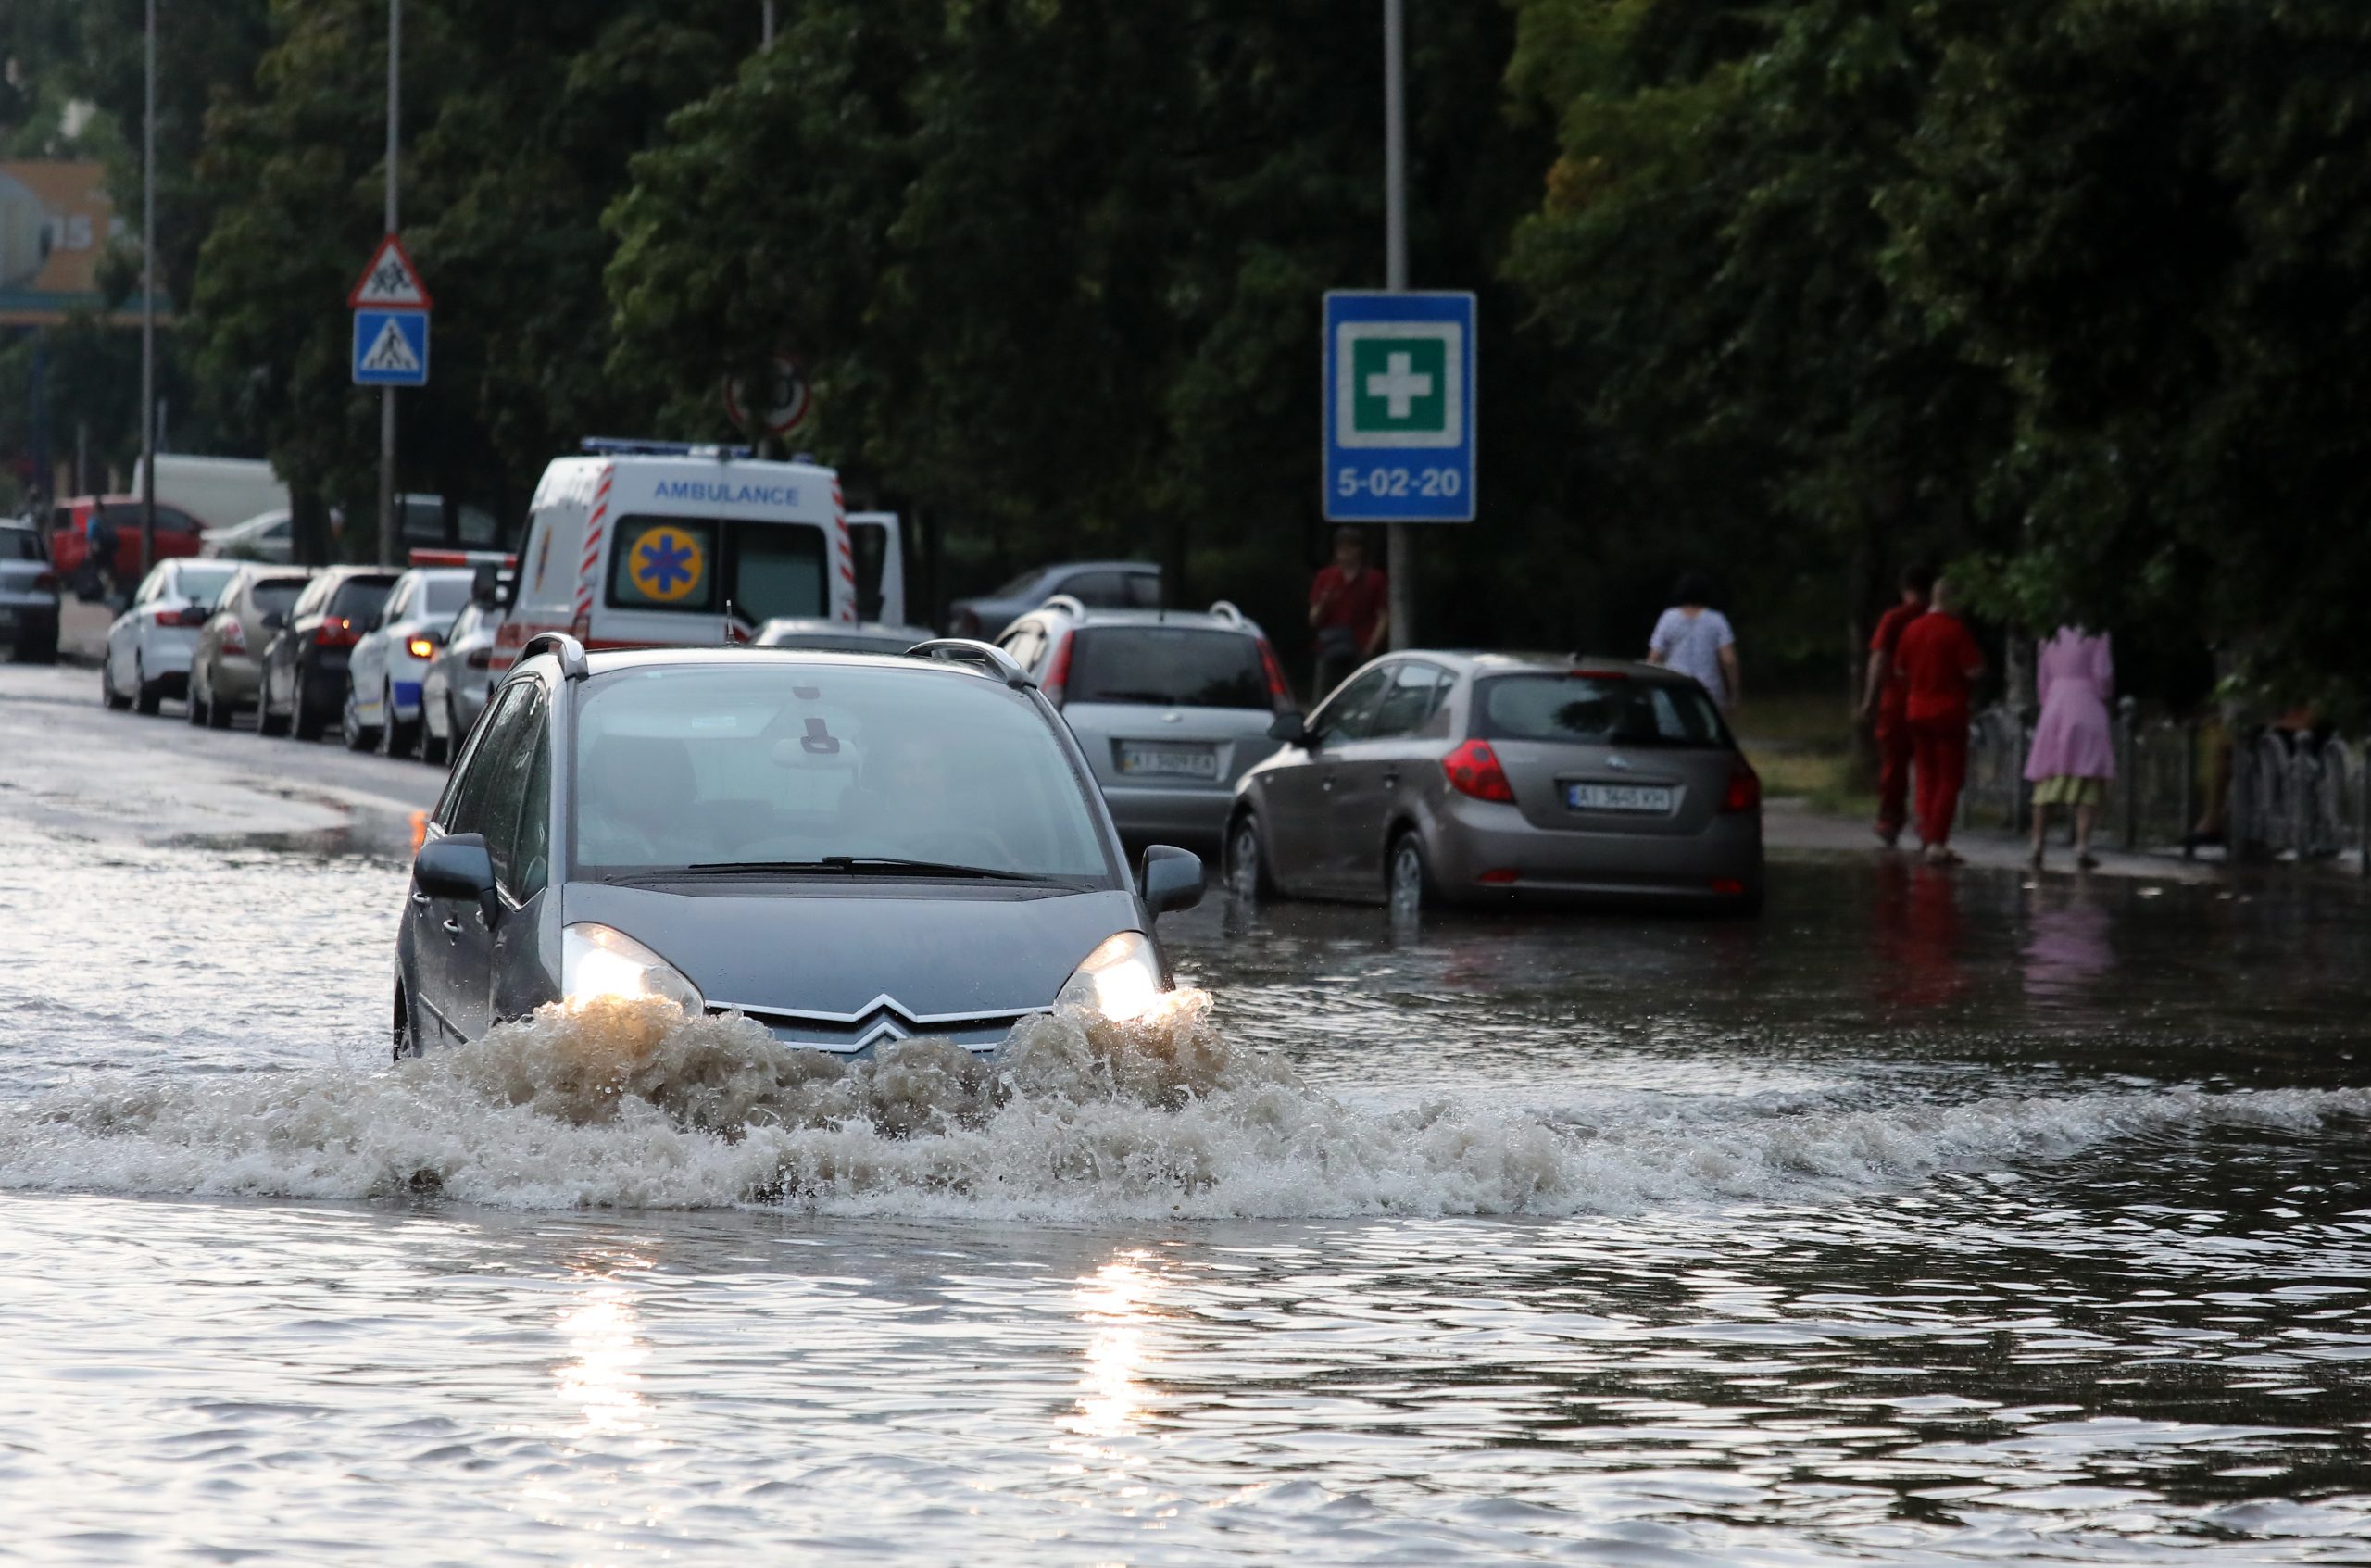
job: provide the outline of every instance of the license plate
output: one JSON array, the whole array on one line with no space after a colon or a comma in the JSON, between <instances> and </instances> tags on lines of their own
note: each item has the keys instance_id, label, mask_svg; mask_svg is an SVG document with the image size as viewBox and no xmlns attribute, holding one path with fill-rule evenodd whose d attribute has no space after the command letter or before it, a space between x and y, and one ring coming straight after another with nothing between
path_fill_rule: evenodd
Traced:
<instances>
[{"instance_id":1,"label":"license plate","mask_svg":"<svg viewBox=\"0 0 2371 1568\"><path fill-rule=\"evenodd\" d=\"M1568 784L1565 788L1568 809L1667 814L1673 809L1674 791L1666 786L1590 784Z\"/></svg>"},{"instance_id":2,"label":"license plate","mask_svg":"<svg viewBox=\"0 0 2371 1568\"><path fill-rule=\"evenodd\" d=\"M1155 747L1123 745L1120 749L1120 771L1130 775L1151 775L1215 780L1219 771L1215 752L1206 748Z\"/></svg>"}]
</instances>

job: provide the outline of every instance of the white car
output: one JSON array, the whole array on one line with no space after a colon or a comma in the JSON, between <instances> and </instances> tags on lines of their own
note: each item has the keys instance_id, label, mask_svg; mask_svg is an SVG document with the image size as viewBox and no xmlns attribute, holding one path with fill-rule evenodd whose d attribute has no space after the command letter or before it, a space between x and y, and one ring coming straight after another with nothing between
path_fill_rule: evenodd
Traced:
<instances>
[{"instance_id":1,"label":"white car","mask_svg":"<svg viewBox=\"0 0 2371 1568\"><path fill-rule=\"evenodd\" d=\"M471 598L475 571L465 568L415 568L397 576L383 606L355 646L348 665L348 688L342 719L342 735L349 748L361 751L375 744L385 755L403 756L412 752L420 719L422 681L450 623Z\"/></svg>"},{"instance_id":2,"label":"white car","mask_svg":"<svg viewBox=\"0 0 2371 1568\"><path fill-rule=\"evenodd\" d=\"M219 597L242 568L238 562L177 558L157 564L143 581L126 610L108 627L102 673L103 699L111 709L132 706L144 714L155 714L164 697L185 697L193 651Z\"/></svg>"},{"instance_id":3,"label":"white car","mask_svg":"<svg viewBox=\"0 0 2371 1568\"><path fill-rule=\"evenodd\" d=\"M294 559L292 513L286 508L261 512L228 528L208 530L198 554L205 558L286 564Z\"/></svg>"}]
</instances>

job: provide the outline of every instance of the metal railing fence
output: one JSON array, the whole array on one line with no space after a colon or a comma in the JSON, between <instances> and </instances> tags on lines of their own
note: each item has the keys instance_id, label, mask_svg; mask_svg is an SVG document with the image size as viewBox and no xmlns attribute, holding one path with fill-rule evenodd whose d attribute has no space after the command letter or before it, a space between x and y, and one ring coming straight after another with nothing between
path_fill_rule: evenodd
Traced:
<instances>
[{"instance_id":1,"label":"metal railing fence","mask_svg":"<svg viewBox=\"0 0 2371 1568\"><path fill-rule=\"evenodd\" d=\"M2363 742L2313 733L2258 726L2226 746L2219 727L2194 720L2144 719L2129 698L2116 711L2117 773L2097 831L2101 841L2130 850L2181 848L2189 854L2203 820L2218 816L2233 857L2322 861L2352 856L2360 872L2371 876L2371 759ZM1971 721L1968 775L1960 808L1963 823L2030 831L2030 791L2021 775L2033 734L2033 716L1997 707L1977 713ZM2227 795L2220 812L2210 811L2227 769Z\"/></svg>"}]
</instances>

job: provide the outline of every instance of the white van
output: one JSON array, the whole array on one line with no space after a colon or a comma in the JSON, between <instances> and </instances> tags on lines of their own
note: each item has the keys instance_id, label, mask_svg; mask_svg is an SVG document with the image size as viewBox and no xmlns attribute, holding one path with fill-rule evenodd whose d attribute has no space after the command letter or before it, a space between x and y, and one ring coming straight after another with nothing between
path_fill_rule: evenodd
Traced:
<instances>
[{"instance_id":1,"label":"white van","mask_svg":"<svg viewBox=\"0 0 2371 1568\"><path fill-rule=\"evenodd\" d=\"M863 621L896 626L906 622L899 516L893 512L857 512L848 515L857 575L859 616Z\"/></svg>"},{"instance_id":2,"label":"white van","mask_svg":"<svg viewBox=\"0 0 2371 1568\"><path fill-rule=\"evenodd\" d=\"M289 508L289 492L267 460L162 453L156 458L156 494L158 503L175 506L194 516L208 529L228 528L270 510ZM135 460L130 495L142 495L146 458Z\"/></svg>"},{"instance_id":3,"label":"white van","mask_svg":"<svg viewBox=\"0 0 2371 1568\"><path fill-rule=\"evenodd\" d=\"M749 636L769 619L790 616L855 622L859 605L850 535L834 470L809 463L754 460L725 450L650 442L586 441L587 456L554 459L537 486L519 561L514 608L499 634L494 667L506 668L523 643L545 631L570 631L589 648L710 644Z\"/></svg>"}]
</instances>

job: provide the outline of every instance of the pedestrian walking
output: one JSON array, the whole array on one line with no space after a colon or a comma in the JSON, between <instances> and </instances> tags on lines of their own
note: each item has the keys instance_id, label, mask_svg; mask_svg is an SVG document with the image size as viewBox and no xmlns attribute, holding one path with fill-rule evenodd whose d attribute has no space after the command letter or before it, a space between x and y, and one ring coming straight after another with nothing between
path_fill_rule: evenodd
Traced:
<instances>
[{"instance_id":1,"label":"pedestrian walking","mask_svg":"<svg viewBox=\"0 0 2371 1568\"><path fill-rule=\"evenodd\" d=\"M1310 593L1309 624L1316 635L1315 699L1320 700L1355 668L1382 649L1389 630L1386 574L1367 564L1364 537L1357 528L1345 526L1335 533L1333 560L1316 573Z\"/></svg>"},{"instance_id":2,"label":"pedestrian walking","mask_svg":"<svg viewBox=\"0 0 2371 1568\"><path fill-rule=\"evenodd\" d=\"M1725 714L1733 712L1741 696L1740 671L1734 632L1725 614L1710 606L1712 591L1706 578L1691 571L1680 577L1674 593L1675 605L1662 613L1650 635L1647 660L1695 677Z\"/></svg>"},{"instance_id":3,"label":"pedestrian walking","mask_svg":"<svg viewBox=\"0 0 2371 1568\"><path fill-rule=\"evenodd\" d=\"M2110 704L2114 692L2114 662L2110 637L2068 625L2039 645L2036 666L2040 711L2023 776L2032 786L2034 815L2030 863L2037 872L2044 866L2047 828L2054 807L2065 807L2074 812L2076 864L2086 871L2097 866L2089 846L2098 813L2116 769Z\"/></svg>"},{"instance_id":4,"label":"pedestrian walking","mask_svg":"<svg viewBox=\"0 0 2371 1568\"><path fill-rule=\"evenodd\" d=\"M1906 684L1905 712L1912 741L1917 824L1927 862L1939 865L1958 864L1961 859L1950 847L1950 837L1965 776L1973 685L1985 668L1981 651L1956 611L1954 590L1946 577L1933 582L1929 612L1910 621L1898 641L1895 657Z\"/></svg>"},{"instance_id":5,"label":"pedestrian walking","mask_svg":"<svg viewBox=\"0 0 2371 1568\"><path fill-rule=\"evenodd\" d=\"M1913 565L1904 570L1899 581L1900 600L1879 619L1871 639L1864 692L1858 715L1861 724L1874 723L1873 737L1877 762L1879 797L1875 834L1888 848L1896 846L1907 820L1913 749L1907 712L1908 687L1896 657L1900 638L1913 621L1926 613L1936 573L1930 566Z\"/></svg>"}]
</instances>

